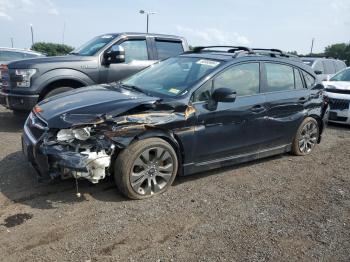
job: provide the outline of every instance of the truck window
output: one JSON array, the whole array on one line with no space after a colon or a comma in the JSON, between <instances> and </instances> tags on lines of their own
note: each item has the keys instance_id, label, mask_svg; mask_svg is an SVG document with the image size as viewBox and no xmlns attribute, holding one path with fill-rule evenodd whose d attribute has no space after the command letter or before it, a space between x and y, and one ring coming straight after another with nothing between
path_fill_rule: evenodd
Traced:
<instances>
[{"instance_id":1,"label":"truck window","mask_svg":"<svg viewBox=\"0 0 350 262\"><path fill-rule=\"evenodd\" d=\"M313 67L314 71L321 71L324 75L325 73L325 71L322 61L316 61Z\"/></svg>"},{"instance_id":2,"label":"truck window","mask_svg":"<svg viewBox=\"0 0 350 262\"><path fill-rule=\"evenodd\" d=\"M333 63L332 60L324 60L323 63L325 69L324 74L334 74L336 71Z\"/></svg>"},{"instance_id":3,"label":"truck window","mask_svg":"<svg viewBox=\"0 0 350 262\"><path fill-rule=\"evenodd\" d=\"M168 58L172 56L175 56L184 52L182 44L182 42L176 41L169 41L155 40L157 52L158 52L158 59L162 60Z\"/></svg>"},{"instance_id":4,"label":"truck window","mask_svg":"<svg viewBox=\"0 0 350 262\"><path fill-rule=\"evenodd\" d=\"M14 60L23 59L23 54L21 52L7 51L0 51L0 60L5 61L10 61Z\"/></svg>"},{"instance_id":5,"label":"truck window","mask_svg":"<svg viewBox=\"0 0 350 262\"><path fill-rule=\"evenodd\" d=\"M146 40L127 40L120 44L125 50L125 63L129 63L135 60L141 61L144 60L148 60L148 56Z\"/></svg>"}]
</instances>

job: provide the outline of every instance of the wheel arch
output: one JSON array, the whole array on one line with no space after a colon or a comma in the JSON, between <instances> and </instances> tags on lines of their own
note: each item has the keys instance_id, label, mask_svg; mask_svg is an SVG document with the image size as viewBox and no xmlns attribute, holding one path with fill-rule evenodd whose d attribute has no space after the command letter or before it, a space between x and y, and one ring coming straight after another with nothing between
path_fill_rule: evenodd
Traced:
<instances>
[{"instance_id":1,"label":"wheel arch","mask_svg":"<svg viewBox=\"0 0 350 262\"><path fill-rule=\"evenodd\" d=\"M315 114L310 114L312 115L307 116L313 118L317 121L319 128L319 134L318 143L320 143L321 135L323 133L324 127L324 123L321 118L321 117Z\"/></svg>"},{"instance_id":2,"label":"wheel arch","mask_svg":"<svg viewBox=\"0 0 350 262\"><path fill-rule=\"evenodd\" d=\"M179 167L178 170L178 175L182 175L183 173L183 166L184 152L183 147L181 141L173 132L166 130L155 128L148 128L145 131L130 137L127 140L123 139L123 143L119 143L123 145L118 147L120 148L119 149L113 157L115 160L118 156L119 152L133 143L137 141L143 140L149 138L159 138L164 140L170 144L173 148L177 154ZM117 136L114 140L114 141L118 143L118 137L117 139Z\"/></svg>"},{"instance_id":3,"label":"wheel arch","mask_svg":"<svg viewBox=\"0 0 350 262\"><path fill-rule=\"evenodd\" d=\"M71 79L63 78L65 79L61 79L55 80L51 82L44 87L40 93L39 97L39 101L41 101L48 93L57 88L62 87L68 87L77 88L86 86L86 84L76 79Z\"/></svg>"}]
</instances>

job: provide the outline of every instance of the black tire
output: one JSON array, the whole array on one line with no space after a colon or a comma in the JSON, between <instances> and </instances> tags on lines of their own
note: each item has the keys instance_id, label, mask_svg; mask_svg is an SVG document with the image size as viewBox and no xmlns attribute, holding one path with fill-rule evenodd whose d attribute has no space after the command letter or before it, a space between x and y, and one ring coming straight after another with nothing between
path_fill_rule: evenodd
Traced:
<instances>
[{"instance_id":1,"label":"black tire","mask_svg":"<svg viewBox=\"0 0 350 262\"><path fill-rule=\"evenodd\" d=\"M318 123L315 118L310 117L306 117L303 121L299 127L293 140L292 147L292 154L299 156L302 156L310 154L312 152L316 145L319 137L319 127ZM306 133L305 133L308 128L308 125L313 130L311 136L311 129L310 130L310 134L309 134L304 138ZM305 142L309 140L309 143ZM304 148L303 144L304 146L305 144L305 150Z\"/></svg>"},{"instance_id":2,"label":"black tire","mask_svg":"<svg viewBox=\"0 0 350 262\"><path fill-rule=\"evenodd\" d=\"M61 93L73 90L75 88L69 87L58 87L54 89L47 93L44 97L44 99L48 98Z\"/></svg>"},{"instance_id":3,"label":"black tire","mask_svg":"<svg viewBox=\"0 0 350 262\"><path fill-rule=\"evenodd\" d=\"M145 199L162 193L170 187L176 176L178 169L178 159L175 151L171 145L162 139L158 138L150 138L138 141L133 143L119 154L115 162L114 171L115 182L118 188L123 195L131 199ZM152 162L156 162L157 168L152 171L148 161L146 165L143 155L147 152L150 160L152 150L156 150L153 154L157 155ZM163 171L166 165L171 165L172 170L167 172L166 176L167 182L163 177ZM140 172L136 172L138 174L144 173L136 179L135 178L135 168L142 167ZM135 184L139 184L139 192L136 191ZM160 157L157 158L159 151L162 152ZM146 188L145 190L141 189L142 185ZM149 188L156 192L149 192ZM136 165L142 161L142 165ZM132 183L130 179L134 179L134 183ZM166 157L168 158L165 160L161 160ZM161 184L163 187L160 189Z\"/></svg>"}]
</instances>

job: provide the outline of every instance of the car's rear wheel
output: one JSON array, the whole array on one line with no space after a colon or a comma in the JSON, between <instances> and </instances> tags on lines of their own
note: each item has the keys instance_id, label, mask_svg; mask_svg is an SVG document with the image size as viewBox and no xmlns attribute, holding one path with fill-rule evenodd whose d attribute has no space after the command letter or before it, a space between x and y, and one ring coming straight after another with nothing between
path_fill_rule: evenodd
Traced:
<instances>
[{"instance_id":1,"label":"car's rear wheel","mask_svg":"<svg viewBox=\"0 0 350 262\"><path fill-rule=\"evenodd\" d=\"M115 162L115 170L114 175L116 184L121 193L132 199L141 199L148 198L155 195L164 193L173 182L176 176L178 168L178 161L176 153L172 146L162 139L156 138L143 139L132 144L120 153Z\"/></svg>"},{"instance_id":2,"label":"car's rear wheel","mask_svg":"<svg viewBox=\"0 0 350 262\"><path fill-rule=\"evenodd\" d=\"M306 155L310 154L312 152L316 145L319 137L319 127L318 123L315 119L311 117L307 117L301 124L297 131L297 132L293 141L292 148L292 153L299 156Z\"/></svg>"},{"instance_id":3,"label":"car's rear wheel","mask_svg":"<svg viewBox=\"0 0 350 262\"><path fill-rule=\"evenodd\" d=\"M61 93L73 90L75 88L69 87L58 87L54 89L47 93L44 97L45 99Z\"/></svg>"}]
</instances>

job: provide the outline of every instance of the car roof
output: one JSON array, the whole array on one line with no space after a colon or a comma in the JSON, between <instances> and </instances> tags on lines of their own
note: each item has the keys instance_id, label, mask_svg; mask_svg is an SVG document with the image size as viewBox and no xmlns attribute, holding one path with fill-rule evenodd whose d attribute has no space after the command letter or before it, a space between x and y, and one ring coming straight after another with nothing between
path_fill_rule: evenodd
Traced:
<instances>
[{"instance_id":1,"label":"car roof","mask_svg":"<svg viewBox=\"0 0 350 262\"><path fill-rule=\"evenodd\" d=\"M13 48L5 47L0 47L0 51L18 52L25 53L34 54L41 55L45 55L39 52L28 49Z\"/></svg>"},{"instance_id":2,"label":"car roof","mask_svg":"<svg viewBox=\"0 0 350 262\"><path fill-rule=\"evenodd\" d=\"M112 35L116 37L119 36L146 36L164 38L173 38L180 39L184 40L184 38L180 36L164 34L153 33L149 33L131 32L120 32L118 33L108 33L100 35L98 36L111 35Z\"/></svg>"},{"instance_id":3,"label":"car roof","mask_svg":"<svg viewBox=\"0 0 350 262\"><path fill-rule=\"evenodd\" d=\"M254 53L250 54L246 52L241 52L243 53L238 54L226 52L217 52L213 51L209 52L193 52L189 51L184 53L179 56L184 57L192 57L196 58L209 59L218 60L227 63L231 62L257 61L269 61L273 62L284 63L296 66L302 69L315 77L315 73L313 71L310 66L308 66L301 61L298 57L290 56L292 57L286 57L280 56L276 57L268 55L271 53Z\"/></svg>"}]
</instances>

